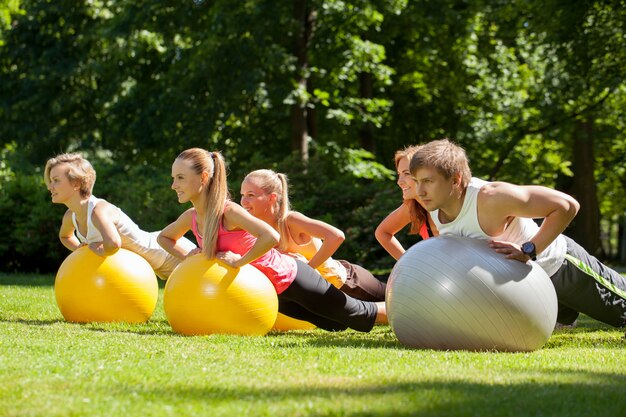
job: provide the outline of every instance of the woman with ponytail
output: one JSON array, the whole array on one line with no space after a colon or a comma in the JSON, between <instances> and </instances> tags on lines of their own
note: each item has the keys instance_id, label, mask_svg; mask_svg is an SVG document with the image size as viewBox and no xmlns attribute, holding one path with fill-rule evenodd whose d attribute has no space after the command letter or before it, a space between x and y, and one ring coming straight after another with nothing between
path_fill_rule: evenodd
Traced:
<instances>
[{"instance_id":1,"label":"woman with ponytail","mask_svg":"<svg viewBox=\"0 0 626 417\"><path fill-rule=\"evenodd\" d=\"M405 250L401 244L394 235L409 224L410 226L409 234L419 234L423 240L438 235L437 229L425 208L420 204L417 194L415 181L413 180L409 170L409 163L413 155L419 148L419 146L409 146L407 148L397 151L394 158L398 176L397 183L402 191L403 203L397 209L392 212L380 223L375 232L375 236L383 248L393 257L397 260L404 254Z\"/></svg>"},{"instance_id":2,"label":"woman with ponytail","mask_svg":"<svg viewBox=\"0 0 626 417\"><path fill-rule=\"evenodd\" d=\"M249 213L271 225L280 235L278 250L295 257L300 257L338 289L355 298L368 301L385 301L385 285L364 268L343 260L336 260L331 257L343 242L345 238L341 230L325 222L310 218L299 212L290 209L287 177L266 168L249 173L244 179L241 185L241 204Z\"/></svg>"},{"instance_id":3,"label":"woman with ponytail","mask_svg":"<svg viewBox=\"0 0 626 417\"><path fill-rule=\"evenodd\" d=\"M387 323L385 302L374 303L355 299L334 288L306 263L283 254L274 248L279 242L279 233L266 223L250 214L228 198L225 163L220 153L197 148L184 150L172 164L172 189L176 192L180 203L191 202L193 207L184 212L176 221L165 228L159 236L159 243L169 252L181 259L197 251L186 253L177 250L176 242L189 230L193 232L204 255L210 259L215 258L235 268L248 264L253 265L267 276L272 283L278 295L280 312L297 319L308 321L325 330L336 331L350 328L365 332L370 331L376 322Z\"/></svg>"}]
</instances>

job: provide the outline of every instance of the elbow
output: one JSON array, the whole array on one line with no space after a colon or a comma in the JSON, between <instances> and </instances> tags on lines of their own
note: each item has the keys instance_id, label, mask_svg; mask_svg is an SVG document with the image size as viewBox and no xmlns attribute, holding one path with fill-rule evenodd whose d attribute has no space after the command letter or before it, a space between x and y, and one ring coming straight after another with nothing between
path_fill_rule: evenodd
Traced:
<instances>
[{"instance_id":1,"label":"elbow","mask_svg":"<svg viewBox=\"0 0 626 417\"><path fill-rule=\"evenodd\" d=\"M577 200L573 200L572 204L570 206L570 212L572 212L574 217L577 214L580 208L580 204Z\"/></svg>"},{"instance_id":2,"label":"elbow","mask_svg":"<svg viewBox=\"0 0 626 417\"><path fill-rule=\"evenodd\" d=\"M571 221L577 214L580 208L580 204L577 200L572 197L571 197L567 199L567 203L565 206L565 210Z\"/></svg>"},{"instance_id":3,"label":"elbow","mask_svg":"<svg viewBox=\"0 0 626 417\"><path fill-rule=\"evenodd\" d=\"M380 226L376 228L375 232L375 236L378 242L381 243L386 240L389 240L385 238L389 235L388 234L386 231L384 231Z\"/></svg>"},{"instance_id":4,"label":"elbow","mask_svg":"<svg viewBox=\"0 0 626 417\"><path fill-rule=\"evenodd\" d=\"M157 237L157 242L161 247L165 247L167 240L170 240L162 234L162 231Z\"/></svg>"}]
</instances>

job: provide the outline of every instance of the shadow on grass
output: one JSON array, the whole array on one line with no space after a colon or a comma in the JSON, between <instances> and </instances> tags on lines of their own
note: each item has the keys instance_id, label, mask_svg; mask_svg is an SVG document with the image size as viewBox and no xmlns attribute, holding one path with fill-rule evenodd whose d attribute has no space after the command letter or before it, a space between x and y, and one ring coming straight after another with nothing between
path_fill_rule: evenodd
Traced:
<instances>
[{"instance_id":1,"label":"shadow on grass","mask_svg":"<svg viewBox=\"0 0 626 417\"><path fill-rule=\"evenodd\" d=\"M405 349L410 350L412 349L401 345L389 327L385 330L379 328L373 333L366 333L350 331L333 332L329 332L321 330L316 330L301 332L275 332L269 333L266 337L273 338L273 344L287 348L293 345L294 337L298 339L297 347L304 345L316 347L340 347L366 349L377 349L382 348Z\"/></svg>"},{"instance_id":2,"label":"shadow on grass","mask_svg":"<svg viewBox=\"0 0 626 417\"><path fill-rule=\"evenodd\" d=\"M299 348L303 346L318 347L372 349L417 350L400 343L389 326L375 326L371 333L365 333L352 331L330 332L319 330L283 332L271 332L259 339L270 339L273 346L284 348ZM184 338L193 337L228 338L236 338L241 336L227 335L209 335L187 336L175 333L166 319L152 319L145 323L132 324L128 323L72 323L60 318L43 320L37 319L11 318L0 318L0 322L15 323L41 327L61 324L84 330L102 333L125 333L143 336L158 336ZM556 331L544 346L540 350L560 349L564 347L607 349L626 346L626 340L622 336L622 331L584 317L579 327Z\"/></svg>"},{"instance_id":3,"label":"shadow on grass","mask_svg":"<svg viewBox=\"0 0 626 417\"><path fill-rule=\"evenodd\" d=\"M285 347L289 347L292 339L285 338L281 340L281 334L295 335L309 345L319 347L352 347L377 349L378 348L386 348L408 350L416 350L416 348L409 347L400 343L389 326L375 326L371 333L347 332L324 332L319 330L311 331L286 332L274 332L267 335L276 338L276 343L280 345L284 342ZM626 346L626 340L622 336L624 331L596 321L586 316L581 315L578 326L573 328L555 331L548 341L540 350L558 349L569 346L602 349L612 349L616 347ZM515 354L515 352L498 352L504 354Z\"/></svg>"},{"instance_id":4,"label":"shadow on grass","mask_svg":"<svg viewBox=\"0 0 626 417\"><path fill-rule=\"evenodd\" d=\"M299 381L296 386L278 387L254 387L252 379L248 386L233 388L209 381L205 387L195 387L171 385L155 389L143 389L139 386L136 393L150 399L158 398L165 404L209 403L213 409L218 407L262 410L271 409L277 415L284 415L295 404L308 404L307 410L300 406L292 415L323 416L337 415L346 416L571 416L622 415L626 406L624 391L626 376L610 373L549 369L539 371L538 379L573 381L566 383L501 381L497 382L477 382L456 380L445 377L423 380L419 372L420 364L416 363L415 371L402 382L385 381L374 385L338 386L331 381L325 386Z\"/></svg>"},{"instance_id":5,"label":"shadow on grass","mask_svg":"<svg viewBox=\"0 0 626 417\"><path fill-rule=\"evenodd\" d=\"M17 319L4 318L0 318L0 322L24 324L30 326L37 326L41 327L54 325L58 323L65 323L64 319L53 319L41 320L23 319L15 318Z\"/></svg>"},{"instance_id":6,"label":"shadow on grass","mask_svg":"<svg viewBox=\"0 0 626 417\"><path fill-rule=\"evenodd\" d=\"M61 318L43 320L15 318L0 318L0 322L23 324L28 326L45 327L60 324L75 328L104 333L130 333L140 335L165 335L169 336L176 335L171 329L167 321L162 320L156 321L150 321L145 323L135 324L119 322L120 323L101 323L97 322L83 323L69 322Z\"/></svg>"}]
</instances>

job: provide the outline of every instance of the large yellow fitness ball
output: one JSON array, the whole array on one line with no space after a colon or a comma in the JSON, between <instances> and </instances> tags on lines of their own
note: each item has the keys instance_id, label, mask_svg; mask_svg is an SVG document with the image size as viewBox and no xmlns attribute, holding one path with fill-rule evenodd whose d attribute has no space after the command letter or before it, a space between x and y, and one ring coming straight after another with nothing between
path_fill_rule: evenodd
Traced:
<instances>
[{"instance_id":1,"label":"large yellow fitness ball","mask_svg":"<svg viewBox=\"0 0 626 417\"><path fill-rule=\"evenodd\" d=\"M100 257L84 246L71 253L62 263L57 273L55 281L55 295L58 306L64 318L71 322L119 322L140 323L148 320L156 307L158 295L158 284L154 271L146 260L136 253L123 249L108 257Z\"/></svg>"},{"instance_id":2,"label":"large yellow fitness ball","mask_svg":"<svg viewBox=\"0 0 626 417\"><path fill-rule=\"evenodd\" d=\"M230 267L216 260L207 260L203 254L196 254L186 259L174 270L166 284L164 292L164 310L170 324L175 332L186 335L230 334L247 335L265 335L272 327L276 320L278 308L278 300L274 287L266 276L253 266L247 265L239 269Z\"/></svg>"}]
</instances>

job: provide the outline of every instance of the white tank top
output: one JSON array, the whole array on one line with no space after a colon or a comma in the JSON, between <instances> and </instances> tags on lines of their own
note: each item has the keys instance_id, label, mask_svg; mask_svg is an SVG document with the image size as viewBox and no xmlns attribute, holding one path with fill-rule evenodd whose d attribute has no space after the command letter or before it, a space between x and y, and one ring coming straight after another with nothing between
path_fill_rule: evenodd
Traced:
<instances>
[{"instance_id":1,"label":"white tank top","mask_svg":"<svg viewBox=\"0 0 626 417\"><path fill-rule=\"evenodd\" d=\"M122 248L127 249L138 254L146 259L156 271L165 262L168 257L168 253L158 244L157 240L158 232L151 233L144 231L135 223L120 209L116 207L119 212L119 218L115 225L122 239ZM92 221L92 214L95 207L101 200L92 195L89 199L88 203L87 220L87 232L85 237L80 233L76 219L75 213L72 213L72 221L74 225L77 238L83 243L88 243L101 242L103 239L101 233L94 225Z\"/></svg>"},{"instance_id":2,"label":"white tank top","mask_svg":"<svg viewBox=\"0 0 626 417\"><path fill-rule=\"evenodd\" d=\"M489 236L481 229L478 218L477 205L477 198L479 190L489 182L473 177L468 185L460 213L453 221L443 224L439 221L439 210L432 211L431 216L441 235L449 234L482 239L489 239L498 240L521 244L530 240L539 231L539 226L530 218L515 217L500 236ZM563 263L567 248L565 239L560 234L546 249L537 255L536 261L551 277Z\"/></svg>"}]
</instances>

